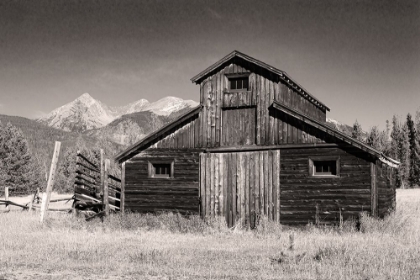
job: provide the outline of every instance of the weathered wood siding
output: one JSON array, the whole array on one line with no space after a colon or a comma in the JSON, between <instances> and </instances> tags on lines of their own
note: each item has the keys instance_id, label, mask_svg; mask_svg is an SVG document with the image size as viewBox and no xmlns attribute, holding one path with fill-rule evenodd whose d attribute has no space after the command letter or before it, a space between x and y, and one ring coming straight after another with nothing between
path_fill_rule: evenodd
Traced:
<instances>
[{"instance_id":1,"label":"weathered wood siding","mask_svg":"<svg viewBox=\"0 0 420 280\"><path fill-rule=\"evenodd\" d=\"M217 214L225 217L228 225L232 226L239 220L244 225L253 227L258 216L264 215L268 216L271 220L279 221L280 217L280 150L275 150L271 151L246 152L232 153L204 153L200 155L200 165L201 173L200 177L201 211L202 215L213 217Z\"/></svg>"},{"instance_id":2,"label":"weathered wood siding","mask_svg":"<svg viewBox=\"0 0 420 280\"><path fill-rule=\"evenodd\" d=\"M125 163L125 209L130 211L143 212L172 211L183 213L199 214L199 151L191 149L150 149L140 153ZM156 163L174 161L174 178L149 178L149 161Z\"/></svg>"},{"instance_id":3,"label":"weathered wood siding","mask_svg":"<svg viewBox=\"0 0 420 280\"><path fill-rule=\"evenodd\" d=\"M255 130L256 112L256 108L237 108L233 109L227 109L223 110L222 116L223 121L222 142L223 146L253 145L255 144Z\"/></svg>"},{"instance_id":4,"label":"weathered wood siding","mask_svg":"<svg viewBox=\"0 0 420 280\"><path fill-rule=\"evenodd\" d=\"M176 149L191 148L195 148L202 147L202 143L203 139L199 132L200 124L199 115L198 115L191 118L173 129L161 137L150 144L149 148L155 148L162 149L169 148Z\"/></svg>"},{"instance_id":5,"label":"weathered wood siding","mask_svg":"<svg viewBox=\"0 0 420 280\"><path fill-rule=\"evenodd\" d=\"M320 121L326 121L326 112L308 100L303 95L280 80L278 76L274 75L240 59L236 58L217 72L211 75L201 82L200 86L201 98L200 102L204 106L202 116L200 128L200 133L207 141L202 142L204 147L219 147L221 144L222 122L221 109L227 107L256 106L257 115L256 118L256 145L265 145L276 144L275 136L278 130L283 128L281 120L270 113L268 109L274 99L295 110ZM249 79L249 90L240 92L229 92L228 78L224 74L238 74L250 72Z\"/></svg>"},{"instance_id":6,"label":"weathered wood siding","mask_svg":"<svg viewBox=\"0 0 420 280\"><path fill-rule=\"evenodd\" d=\"M310 143L336 143L337 139L320 130L275 109L266 110L272 120L268 134L269 140L265 145L297 144ZM222 125L218 134L221 139L222 147L226 146L249 145L258 144L258 138L259 114L258 107L229 107L221 110ZM150 144L150 148L197 148L220 147L214 143L215 139L209 131L215 128L216 124L211 122L211 118L203 119L207 116L204 108L198 115L193 117ZM241 133L243 137L238 139L237 136ZM202 130L202 126L209 128Z\"/></svg>"},{"instance_id":7,"label":"weathered wood siding","mask_svg":"<svg viewBox=\"0 0 420 280\"><path fill-rule=\"evenodd\" d=\"M387 166L379 161L378 161L376 165L376 174L378 197L378 216L382 218L388 214L395 209L396 203L396 190L393 184L393 179L392 177L393 173L391 167Z\"/></svg>"},{"instance_id":8,"label":"weathered wood siding","mask_svg":"<svg viewBox=\"0 0 420 280\"><path fill-rule=\"evenodd\" d=\"M371 211L371 181L370 162L365 153L354 148L307 148L303 149L285 149L281 151L281 169L280 174L281 190L280 194L281 198L281 214L280 219L282 223L289 224L307 224L308 222L315 223L315 217L318 207L320 222L331 222L338 221L340 208L344 219L346 219L352 216L357 217L358 213L362 211ZM340 165L340 175L336 178L330 178L314 177L309 174L309 166L308 162L310 158L315 157L321 158L324 156L335 156L339 157Z\"/></svg>"}]
</instances>

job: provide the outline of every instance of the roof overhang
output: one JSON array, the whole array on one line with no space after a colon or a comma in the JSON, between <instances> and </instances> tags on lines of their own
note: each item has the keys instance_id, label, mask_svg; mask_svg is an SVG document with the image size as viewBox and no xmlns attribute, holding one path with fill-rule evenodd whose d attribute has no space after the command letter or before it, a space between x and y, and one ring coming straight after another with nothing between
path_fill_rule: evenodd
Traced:
<instances>
[{"instance_id":1,"label":"roof overhang","mask_svg":"<svg viewBox=\"0 0 420 280\"><path fill-rule=\"evenodd\" d=\"M116 162L120 163L130 158L141 151L141 150L145 148L151 143L180 124L194 116L198 115L203 106L199 105L194 108L190 110L175 120L164 126L158 130L150 134L120 153L115 156L114 159Z\"/></svg>"},{"instance_id":2,"label":"roof overhang","mask_svg":"<svg viewBox=\"0 0 420 280\"><path fill-rule=\"evenodd\" d=\"M270 107L280 111L303 122L324 132L344 142L362 150L378 158L382 162L394 168L398 168L400 163L397 161L384 155L383 153L366 144L343 133L327 125L312 118L302 114L276 101L274 101Z\"/></svg>"},{"instance_id":3,"label":"roof overhang","mask_svg":"<svg viewBox=\"0 0 420 280\"><path fill-rule=\"evenodd\" d=\"M194 83L198 84L209 75L215 71L220 67L225 64L229 61L236 57L238 57L248 62L258 66L268 71L277 75L280 79L307 99L312 103L318 107L326 111L331 111L327 106L317 99L301 86L296 82L284 71L280 70L265 63L249 56L236 50L235 50L223 58L195 76L190 80Z\"/></svg>"}]
</instances>

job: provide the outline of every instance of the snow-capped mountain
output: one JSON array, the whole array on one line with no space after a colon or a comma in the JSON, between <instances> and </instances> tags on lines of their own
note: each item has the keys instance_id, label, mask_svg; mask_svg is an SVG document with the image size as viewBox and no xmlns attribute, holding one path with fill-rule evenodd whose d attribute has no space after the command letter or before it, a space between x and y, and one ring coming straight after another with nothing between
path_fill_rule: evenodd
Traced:
<instances>
[{"instance_id":1,"label":"snow-capped mountain","mask_svg":"<svg viewBox=\"0 0 420 280\"><path fill-rule=\"evenodd\" d=\"M145 99L141 99L137 101L124 106L109 106L92 97L87 93L85 93L75 100L54 110L45 117L38 119L39 122L46 124L51 127L58 128L67 131L76 131L80 132L103 127L120 117L127 114L149 111L159 116L167 116L175 112L198 105L197 102L174 97L166 97L151 103Z\"/></svg>"}]
</instances>

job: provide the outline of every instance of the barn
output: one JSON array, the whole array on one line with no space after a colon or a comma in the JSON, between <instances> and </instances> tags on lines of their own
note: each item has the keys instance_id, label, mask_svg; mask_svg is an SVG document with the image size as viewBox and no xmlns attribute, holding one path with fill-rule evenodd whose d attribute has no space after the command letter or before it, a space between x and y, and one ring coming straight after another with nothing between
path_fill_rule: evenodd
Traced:
<instances>
[{"instance_id":1,"label":"barn","mask_svg":"<svg viewBox=\"0 0 420 280\"><path fill-rule=\"evenodd\" d=\"M383 217L395 208L395 188L393 184L392 169L397 168L399 163L367 145L354 139L331 127L326 122L326 112L331 109L311 94L284 72L238 51L229 54L191 79L200 89L200 105L117 155L115 159L122 167L123 190L121 209L138 212L176 211L185 214L199 214L204 217L224 216L229 227L238 222L253 227L258 217L265 216L282 224L299 225L320 221L332 224L341 217L345 219L367 212L375 217Z\"/></svg>"}]
</instances>

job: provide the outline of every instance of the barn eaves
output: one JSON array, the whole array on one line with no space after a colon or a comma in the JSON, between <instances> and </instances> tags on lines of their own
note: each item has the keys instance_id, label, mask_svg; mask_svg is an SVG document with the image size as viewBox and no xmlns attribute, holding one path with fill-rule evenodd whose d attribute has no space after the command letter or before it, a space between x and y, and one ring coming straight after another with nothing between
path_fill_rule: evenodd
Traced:
<instances>
[{"instance_id":1,"label":"barn eaves","mask_svg":"<svg viewBox=\"0 0 420 280\"><path fill-rule=\"evenodd\" d=\"M386 156L381 152L364 143L345 134L329 126L324 123L317 121L310 117L300 113L276 101L274 101L270 107L280 111L303 122L324 132L342 141L369 153L377 158L384 163L394 168L398 168L400 162Z\"/></svg>"},{"instance_id":2,"label":"barn eaves","mask_svg":"<svg viewBox=\"0 0 420 280\"><path fill-rule=\"evenodd\" d=\"M199 114L202 108L202 105L198 105L181 116L174 121L159 129L153 133L142 139L125 150L115 156L114 160L120 163L129 158L145 147L153 141L157 139L178 125L191 118Z\"/></svg>"}]
</instances>

